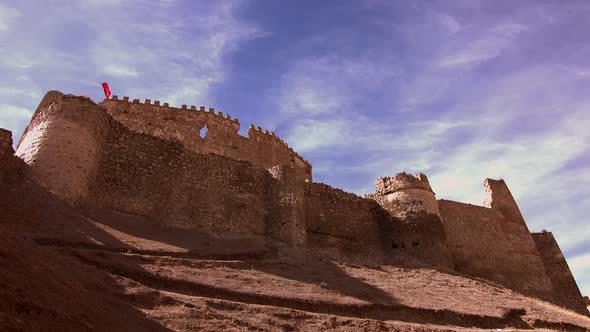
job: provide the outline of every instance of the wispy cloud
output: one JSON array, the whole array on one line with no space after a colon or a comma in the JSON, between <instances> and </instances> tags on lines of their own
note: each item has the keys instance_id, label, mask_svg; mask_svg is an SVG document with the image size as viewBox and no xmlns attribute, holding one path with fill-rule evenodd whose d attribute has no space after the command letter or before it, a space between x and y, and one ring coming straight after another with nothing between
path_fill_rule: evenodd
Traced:
<instances>
[{"instance_id":1,"label":"wispy cloud","mask_svg":"<svg viewBox=\"0 0 590 332\"><path fill-rule=\"evenodd\" d=\"M347 134L347 129L346 125L342 120L320 121L308 119L297 123L291 130L288 140L293 142L295 150L303 152L307 152L319 149L323 147L333 147L344 143L345 137Z\"/></svg>"},{"instance_id":2,"label":"wispy cloud","mask_svg":"<svg viewBox=\"0 0 590 332\"><path fill-rule=\"evenodd\" d=\"M583 295L588 295L590 292L590 254L586 254L577 256L568 259L568 264L574 275L577 283Z\"/></svg>"},{"instance_id":3,"label":"wispy cloud","mask_svg":"<svg viewBox=\"0 0 590 332\"><path fill-rule=\"evenodd\" d=\"M75 94L85 94L96 100L102 100L100 85L102 81L109 81L114 94L163 100L173 103L195 103L212 102L211 87L225 79L227 67L223 62L223 57L241 42L257 35L257 29L234 18L234 10L237 2L210 2L125 0L121 1L86 1L78 2L60 1L32 6L25 3L18 3L10 11L5 7L0 7L0 33L10 19L21 12L19 19L10 21L19 32L0 34L0 73L4 77L0 90L31 88L30 83L22 82L16 78L23 76L30 77L35 83L37 92L56 89ZM34 98L21 99L11 98L12 107L34 109L39 100ZM27 121L15 115L15 119L10 121L11 129L19 136Z\"/></svg>"},{"instance_id":4,"label":"wispy cloud","mask_svg":"<svg viewBox=\"0 0 590 332\"><path fill-rule=\"evenodd\" d=\"M12 20L16 18L21 15L20 11L15 8L12 8L4 5L0 5L0 33L1 33L8 30Z\"/></svg>"},{"instance_id":5,"label":"wispy cloud","mask_svg":"<svg viewBox=\"0 0 590 332\"><path fill-rule=\"evenodd\" d=\"M107 64L103 69L105 73L113 76L122 77L137 77L138 75L137 71L134 69L115 65Z\"/></svg>"},{"instance_id":6,"label":"wispy cloud","mask_svg":"<svg viewBox=\"0 0 590 332\"><path fill-rule=\"evenodd\" d=\"M304 115L313 115L338 112L342 110L352 110L368 92L382 89L384 83L396 75L397 71L393 67L380 68L378 64L373 63L368 59L351 60L334 55L319 57L309 57L301 60L292 65L282 78L278 102L281 112L291 114Z\"/></svg>"},{"instance_id":7,"label":"wispy cloud","mask_svg":"<svg viewBox=\"0 0 590 332\"><path fill-rule=\"evenodd\" d=\"M15 105L0 104L0 128L10 128L8 129L17 128L23 121L29 121L33 113L31 110L25 108L14 106ZM13 137L15 140L19 137Z\"/></svg>"},{"instance_id":8,"label":"wispy cloud","mask_svg":"<svg viewBox=\"0 0 590 332\"><path fill-rule=\"evenodd\" d=\"M502 24L494 27L480 36L477 36L473 41L462 47L457 45L445 56L440 60L439 65L443 67L457 66L474 65L489 60L498 56L503 51L511 46L515 38L521 33L527 30L526 25L511 23L509 24Z\"/></svg>"},{"instance_id":9,"label":"wispy cloud","mask_svg":"<svg viewBox=\"0 0 590 332\"><path fill-rule=\"evenodd\" d=\"M455 34L461 30L461 24L459 24L455 18L450 15L446 13L441 13L437 15L441 23L451 34Z\"/></svg>"}]
</instances>

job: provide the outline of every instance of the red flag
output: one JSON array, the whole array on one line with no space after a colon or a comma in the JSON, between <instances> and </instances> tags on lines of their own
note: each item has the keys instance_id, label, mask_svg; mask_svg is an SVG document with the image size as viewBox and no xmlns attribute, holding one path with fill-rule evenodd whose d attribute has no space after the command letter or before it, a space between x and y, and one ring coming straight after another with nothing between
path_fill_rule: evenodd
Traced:
<instances>
[{"instance_id":1,"label":"red flag","mask_svg":"<svg viewBox=\"0 0 590 332\"><path fill-rule=\"evenodd\" d=\"M104 82L103 81L102 85L106 99L109 99L111 95L111 93L108 83Z\"/></svg>"}]
</instances>

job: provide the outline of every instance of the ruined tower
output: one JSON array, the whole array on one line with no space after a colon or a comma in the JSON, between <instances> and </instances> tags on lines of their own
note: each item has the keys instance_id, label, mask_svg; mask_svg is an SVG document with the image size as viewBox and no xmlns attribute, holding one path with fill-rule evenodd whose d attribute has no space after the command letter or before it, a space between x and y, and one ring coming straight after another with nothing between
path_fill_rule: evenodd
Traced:
<instances>
[{"instance_id":1,"label":"ruined tower","mask_svg":"<svg viewBox=\"0 0 590 332\"><path fill-rule=\"evenodd\" d=\"M502 179L497 180L488 178L484 182L484 186L488 196L483 205L486 207L495 209L501 212L503 216L512 220L521 221L524 223L524 219L516 202L513 197L504 180Z\"/></svg>"},{"instance_id":2,"label":"ruined tower","mask_svg":"<svg viewBox=\"0 0 590 332\"><path fill-rule=\"evenodd\" d=\"M446 237L441 219L437 200L426 176L421 173L415 176L405 173L400 173L392 177L381 177L375 182L376 192L372 196L393 217L392 226L395 236L391 244L392 250L401 252L440 267L452 268L452 263L446 241Z\"/></svg>"},{"instance_id":3,"label":"ruined tower","mask_svg":"<svg viewBox=\"0 0 590 332\"><path fill-rule=\"evenodd\" d=\"M583 314L588 315L588 310L584 302L584 299L578 287L564 256L552 233L550 232L543 232L539 233L533 233L532 236L537 249L541 255L548 276L551 281L553 288L552 294L554 302L562 306Z\"/></svg>"}]
</instances>

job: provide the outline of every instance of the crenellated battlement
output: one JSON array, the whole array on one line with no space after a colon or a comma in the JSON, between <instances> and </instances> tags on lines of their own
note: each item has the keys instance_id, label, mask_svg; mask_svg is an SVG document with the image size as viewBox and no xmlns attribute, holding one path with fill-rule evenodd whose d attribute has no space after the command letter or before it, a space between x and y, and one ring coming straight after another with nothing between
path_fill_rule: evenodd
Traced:
<instances>
[{"instance_id":1,"label":"crenellated battlement","mask_svg":"<svg viewBox=\"0 0 590 332\"><path fill-rule=\"evenodd\" d=\"M104 100L101 104L113 118L131 130L151 135L160 138L181 142L186 148L201 153L213 153L239 160L245 160L267 169L277 165L292 165L300 169L307 175L307 179L311 181L311 164L295 151L275 133L251 124L248 131L248 137L239 135L240 124L239 120L211 107L199 106L183 104L180 108L171 106L168 102L153 101L145 98L145 102L125 96L121 99L116 95L110 99Z\"/></svg>"},{"instance_id":2,"label":"crenellated battlement","mask_svg":"<svg viewBox=\"0 0 590 332\"><path fill-rule=\"evenodd\" d=\"M417 174L414 176L404 172L396 174L394 177L380 177L376 180L375 184L376 190L376 194L383 195L390 194L401 190L412 189L422 189L434 193L432 189L426 176L422 173Z\"/></svg>"},{"instance_id":3,"label":"crenellated battlement","mask_svg":"<svg viewBox=\"0 0 590 332\"><path fill-rule=\"evenodd\" d=\"M239 124L239 120L237 118L233 119L229 114L225 114L220 111L215 111L215 109L211 107L207 109L205 106L199 106L198 108L194 105L190 105L190 108L187 104L183 104L180 108L175 107L171 107L168 102L160 103L160 101L156 100L152 103L151 99L146 99L143 103L138 99L134 99L130 102L130 97L125 96L120 100L117 95L113 95L111 99L103 101L103 103L113 102L134 104L135 105L141 105L149 107L158 107L163 110L172 111L182 111L199 112L218 117L219 119Z\"/></svg>"},{"instance_id":4,"label":"crenellated battlement","mask_svg":"<svg viewBox=\"0 0 590 332\"><path fill-rule=\"evenodd\" d=\"M264 129L259 126L255 126L252 124L249 125L248 138L260 138L264 140L268 140L270 142L274 144L282 145L283 146L296 157L302 160L309 165L309 161L305 159L276 134L274 132Z\"/></svg>"}]
</instances>

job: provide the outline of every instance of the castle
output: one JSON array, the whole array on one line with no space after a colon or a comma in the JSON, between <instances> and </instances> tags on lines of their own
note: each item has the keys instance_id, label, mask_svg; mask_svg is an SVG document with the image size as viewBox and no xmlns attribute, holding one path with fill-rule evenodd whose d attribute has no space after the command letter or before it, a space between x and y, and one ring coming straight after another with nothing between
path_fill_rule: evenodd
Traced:
<instances>
[{"instance_id":1,"label":"castle","mask_svg":"<svg viewBox=\"0 0 590 332\"><path fill-rule=\"evenodd\" d=\"M153 221L172 228L198 230L219 238L265 238L270 247L309 248L336 252L342 256L404 258L439 269L485 279L528 295L535 296L587 315L586 305L559 247L551 232L531 233L504 180L486 179L484 185L489 197L483 207L447 200L437 200L426 176L401 173L391 177L380 177L375 184L375 193L362 197L313 181L311 165L273 133L251 125L247 137L239 135L239 121L214 110L184 105L180 108L171 107L166 103L113 98L97 104L89 99L50 91L42 100L13 152L11 132L0 130L0 182L12 172L25 172L56 196L72 205L111 209L147 217Z\"/></svg>"}]
</instances>

